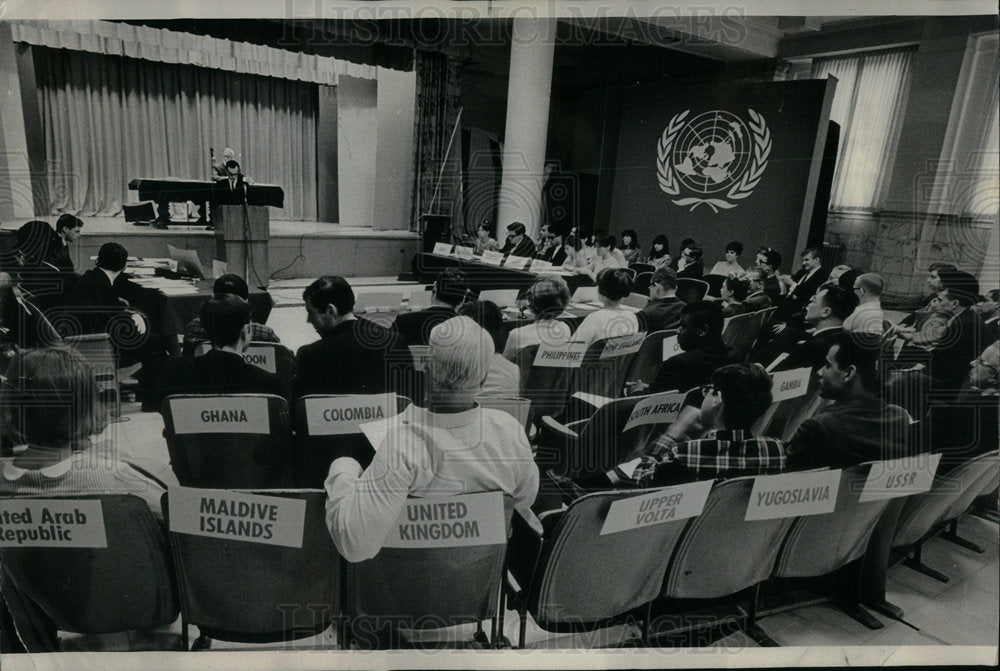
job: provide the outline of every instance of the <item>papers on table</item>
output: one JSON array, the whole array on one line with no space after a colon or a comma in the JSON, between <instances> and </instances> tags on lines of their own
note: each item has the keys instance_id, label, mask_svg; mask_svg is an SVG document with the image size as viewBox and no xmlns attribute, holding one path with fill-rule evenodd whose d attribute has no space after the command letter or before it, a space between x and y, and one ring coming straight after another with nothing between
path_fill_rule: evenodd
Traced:
<instances>
[{"instance_id":1,"label":"papers on table","mask_svg":"<svg viewBox=\"0 0 1000 671\"><path fill-rule=\"evenodd\" d=\"M183 295L194 295L198 293L198 288L184 281L169 279L161 277L147 277L143 276L132 280L137 284L144 287L159 290L168 296Z\"/></svg>"}]
</instances>

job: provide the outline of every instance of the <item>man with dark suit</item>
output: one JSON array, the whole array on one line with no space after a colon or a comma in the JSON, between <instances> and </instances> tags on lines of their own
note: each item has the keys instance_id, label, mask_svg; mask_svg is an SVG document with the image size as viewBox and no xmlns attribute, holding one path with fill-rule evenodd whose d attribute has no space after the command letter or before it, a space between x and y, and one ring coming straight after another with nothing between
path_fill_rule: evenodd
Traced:
<instances>
[{"instance_id":1,"label":"man with dark suit","mask_svg":"<svg viewBox=\"0 0 1000 671\"><path fill-rule=\"evenodd\" d=\"M66 312L68 321L78 327L75 334L113 333L119 331L126 320L132 321L137 329L144 330L144 325L140 325L141 317L128 309L128 302L120 297L116 291L115 286L127 263L128 251L118 243L105 243L99 250L96 266L84 273L74 287L68 298Z\"/></svg>"},{"instance_id":2,"label":"man with dark suit","mask_svg":"<svg viewBox=\"0 0 1000 671\"><path fill-rule=\"evenodd\" d=\"M747 270L746 277L748 284L747 291L747 295L743 303L746 309L745 312L753 312L765 309L770 308L772 304L770 297L764 292L764 271L760 268L754 267Z\"/></svg>"},{"instance_id":3,"label":"man with dark suit","mask_svg":"<svg viewBox=\"0 0 1000 671\"><path fill-rule=\"evenodd\" d=\"M693 243L683 247L681 256L677 260L676 274L678 278L684 278L701 279L704 273L704 268L703 253L701 247Z\"/></svg>"},{"instance_id":4,"label":"man with dark suit","mask_svg":"<svg viewBox=\"0 0 1000 671\"><path fill-rule=\"evenodd\" d=\"M782 260L780 253L773 249L768 248L757 254L757 265L763 272L763 289L770 299L773 304L778 304L784 294L782 284L779 279L778 274Z\"/></svg>"},{"instance_id":5,"label":"man with dark suit","mask_svg":"<svg viewBox=\"0 0 1000 671\"><path fill-rule=\"evenodd\" d=\"M224 205L241 205L246 202L248 185L241 172L239 163L233 159L226 163L227 177L216 179L213 186L212 195L213 206Z\"/></svg>"},{"instance_id":6,"label":"man with dark suit","mask_svg":"<svg viewBox=\"0 0 1000 671\"><path fill-rule=\"evenodd\" d=\"M644 393L655 393L671 390L686 391L707 383L714 371L725 365L739 362L736 352L722 340L723 316L717 301L700 301L685 305L682 310L678 336L678 343L683 352L668 359L663 363L655 380Z\"/></svg>"},{"instance_id":7,"label":"man with dark suit","mask_svg":"<svg viewBox=\"0 0 1000 671\"><path fill-rule=\"evenodd\" d=\"M398 335L370 321L357 318L353 312L356 297L347 281L338 276L324 276L313 282L303 293L308 321L322 338L318 341L301 347L296 357L295 397L311 394L372 394L390 391L389 368L396 353L400 354L402 363L409 364L409 352L398 346ZM402 393L413 392L406 389L391 389Z\"/></svg>"},{"instance_id":8,"label":"man with dark suit","mask_svg":"<svg viewBox=\"0 0 1000 671\"><path fill-rule=\"evenodd\" d=\"M221 293L202 304L199 315L203 327L210 338L212 349L199 357L170 357L164 365L164 370L156 389L155 400L158 410L166 397L173 394L228 394L249 393L281 395L281 387L278 376L246 362L242 355L252 337L250 322L252 310L248 302L235 295Z\"/></svg>"},{"instance_id":9,"label":"man with dark suit","mask_svg":"<svg viewBox=\"0 0 1000 671\"><path fill-rule=\"evenodd\" d=\"M939 309L945 310L952 315L944 329L944 333L931 352L929 373L937 389L957 390L961 387L969 368L969 363L976 358L998 338L971 307L976 302L979 291L979 284L975 277L965 271L939 271L941 285Z\"/></svg>"},{"instance_id":10,"label":"man with dark suit","mask_svg":"<svg viewBox=\"0 0 1000 671\"><path fill-rule=\"evenodd\" d=\"M774 367L775 371L807 367L815 370L822 367L831 344L843 333L843 322L854 310L858 303L857 297L838 285L827 284L812 296L806 308L805 322L813 330L805 332L792 327L787 328L776 336L770 347L766 348L755 358L761 363L767 365L782 353L788 353L787 357Z\"/></svg>"},{"instance_id":11,"label":"man with dark suit","mask_svg":"<svg viewBox=\"0 0 1000 671\"><path fill-rule=\"evenodd\" d=\"M535 243L526 234L526 228L524 224L520 222L514 222L507 226L508 236L500 252L506 256L511 255L530 258L535 255Z\"/></svg>"},{"instance_id":12,"label":"man with dark suit","mask_svg":"<svg viewBox=\"0 0 1000 671\"><path fill-rule=\"evenodd\" d=\"M650 302L639 311L640 328L648 332L675 329L680 325L681 313L685 303L676 296L677 280L676 272L672 268L666 267L655 269L651 279L649 290Z\"/></svg>"},{"instance_id":13,"label":"man with dark suit","mask_svg":"<svg viewBox=\"0 0 1000 671\"><path fill-rule=\"evenodd\" d=\"M402 337L407 345L427 345L430 331L438 324L456 315L456 308L465 300L468 289L465 275L459 269L447 268L439 274L435 281L431 299L432 305L426 309L410 313L402 313L397 316L390 330Z\"/></svg>"},{"instance_id":14,"label":"man with dark suit","mask_svg":"<svg viewBox=\"0 0 1000 671\"><path fill-rule=\"evenodd\" d=\"M554 266L561 266L566 260L566 253L563 242L563 235L553 232L552 228L550 224L543 224L540 229L539 234L541 245L536 251L535 258L551 263Z\"/></svg>"},{"instance_id":15,"label":"man with dark suit","mask_svg":"<svg viewBox=\"0 0 1000 671\"><path fill-rule=\"evenodd\" d=\"M801 255L802 266L797 272L790 276L781 276L780 280L785 284L787 291L787 299L795 303L799 307L804 306L816 291L826 280L828 273L822 267L821 257L822 253L818 248L807 248Z\"/></svg>"}]
</instances>

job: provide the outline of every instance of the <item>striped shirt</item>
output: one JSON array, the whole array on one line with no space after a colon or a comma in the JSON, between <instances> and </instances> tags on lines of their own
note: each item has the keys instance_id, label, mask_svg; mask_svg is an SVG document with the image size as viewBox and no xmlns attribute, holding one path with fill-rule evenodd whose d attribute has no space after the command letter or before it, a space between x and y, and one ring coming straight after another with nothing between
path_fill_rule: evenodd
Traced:
<instances>
[{"instance_id":1,"label":"striped shirt","mask_svg":"<svg viewBox=\"0 0 1000 671\"><path fill-rule=\"evenodd\" d=\"M783 441L774 438L754 435L744 430L718 430L709 432L704 438L678 443L664 433L653 442L649 454L644 457L633 473L632 479L638 484L648 486L659 486L699 480L748 475L758 475L785 471L787 461Z\"/></svg>"}]
</instances>

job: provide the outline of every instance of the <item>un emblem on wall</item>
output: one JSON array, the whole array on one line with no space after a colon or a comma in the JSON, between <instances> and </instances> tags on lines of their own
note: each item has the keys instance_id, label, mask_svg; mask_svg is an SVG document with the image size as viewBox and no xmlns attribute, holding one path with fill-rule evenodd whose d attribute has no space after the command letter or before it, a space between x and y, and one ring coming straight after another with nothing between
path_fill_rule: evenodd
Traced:
<instances>
[{"instance_id":1,"label":"un emblem on wall","mask_svg":"<svg viewBox=\"0 0 1000 671\"><path fill-rule=\"evenodd\" d=\"M762 115L748 108L749 124L728 111L717 110L704 113L688 120L690 109L673 116L660 138L657 149L657 177L660 189L670 196L687 196L671 201L676 205L693 209L704 203L714 211L736 207L736 201L748 197L760 181L767 166L771 147L770 133Z\"/></svg>"}]
</instances>

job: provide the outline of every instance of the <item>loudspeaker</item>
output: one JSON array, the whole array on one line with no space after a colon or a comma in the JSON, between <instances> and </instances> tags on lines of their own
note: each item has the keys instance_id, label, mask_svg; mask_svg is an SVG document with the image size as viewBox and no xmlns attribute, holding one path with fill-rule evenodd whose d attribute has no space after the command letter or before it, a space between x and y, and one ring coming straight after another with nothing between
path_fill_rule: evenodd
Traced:
<instances>
[{"instance_id":1,"label":"loudspeaker","mask_svg":"<svg viewBox=\"0 0 1000 671\"><path fill-rule=\"evenodd\" d=\"M423 251L427 253L431 252L437 242L448 242L450 238L449 229L451 219L451 215L431 214L422 214L423 240Z\"/></svg>"}]
</instances>

